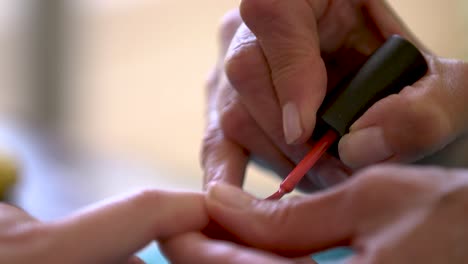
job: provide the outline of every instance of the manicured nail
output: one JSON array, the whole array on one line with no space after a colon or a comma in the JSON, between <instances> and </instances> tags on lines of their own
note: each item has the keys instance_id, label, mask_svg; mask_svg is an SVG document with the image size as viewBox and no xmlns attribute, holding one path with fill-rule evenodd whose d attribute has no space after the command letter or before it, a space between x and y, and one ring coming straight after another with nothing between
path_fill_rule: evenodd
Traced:
<instances>
[{"instance_id":1,"label":"manicured nail","mask_svg":"<svg viewBox=\"0 0 468 264\"><path fill-rule=\"evenodd\" d=\"M225 184L216 184L208 187L208 199L209 199L230 208L235 209L244 209L252 204L254 198L237 187L232 186Z\"/></svg>"},{"instance_id":2,"label":"manicured nail","mask_svg":"<svg viewBox=\"0 0 468 264\"><path fill-rule=\"evenodd\" d=\"M287 102L283 107L283 122L285 138L287 144L292 144L296 142L303 134L303 130L299 113L298 108L296 104L291 102Z\"/></svg>"},{"instance_id":3,"label":"manicured nail","mask_svg":"<svg viewBox=\"0 0 468 264\"><path fill-rule=\"evenodd\" d=\"M394 153L385 138L383 129L379 127L371 127L354 131L344 136L339 143L339 151L341 160L350 167L357 168L384 161L390 158Z\"/></svg>"}]
</instances>

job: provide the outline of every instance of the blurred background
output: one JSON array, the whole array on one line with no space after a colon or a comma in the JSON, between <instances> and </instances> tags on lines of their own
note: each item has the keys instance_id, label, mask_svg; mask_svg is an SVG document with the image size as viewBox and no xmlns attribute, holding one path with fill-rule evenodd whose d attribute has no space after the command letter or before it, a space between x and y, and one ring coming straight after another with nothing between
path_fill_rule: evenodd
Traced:
<instances>
[{"instance_id":1,"label":"blurred background","mask_svg":"<svg viewBox=\"0 0 468 264\"><path fill-rule=\"evenodd\" d=\"M52 219L95 201L140 187L201 190L202 172L199 165L199 153L204 127L204 82L217 57L217 27L224 13L238 5L239 0L200 0L196 1L146 0L0 0L0 151L17 162L21 176L10 195L12 201L42 219ZM389 0L391 4L420 39L439 55L468 60L468 2L461 0L440 1L436 0ZM264 197L274 190L278 181L259 168L251 168L246 185L249 191Z\"/></svg>"}]
</instances>

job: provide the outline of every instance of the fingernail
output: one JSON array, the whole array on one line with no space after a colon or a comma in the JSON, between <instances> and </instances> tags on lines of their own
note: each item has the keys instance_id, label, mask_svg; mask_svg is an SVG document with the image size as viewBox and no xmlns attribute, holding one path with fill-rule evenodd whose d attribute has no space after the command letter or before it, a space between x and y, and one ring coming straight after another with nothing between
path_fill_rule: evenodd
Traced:
<instances>
[{"instance_id":1,"label":"fingernail","mask_svg":"<svg viewBox=\"0 0 468 264\"><path fill-rule=\"evenodd\" d=\"M383 129L379 127L370 127L363 129L354 131L344 136L339 143L339 151L341 160L347 165L354 168L357 168L388 160L394 153L385 138Z\"/></svg>"},{"instance_id":2,"label":"fingernail","mask_svg":"<svg viewBox=\"0 0 468 264\"><path fill-rule=\"evenodd\" d=\"M251 205L254 200L254 198L237 187L232 186L225 184L215 184L217 185L212 185L208 187L208 199L209 199L230 208L235 209L243 209Z\"/></svg>"},{"instance_id":3,"label":"fingernail","mask_svg":"<svg viewBox=\"0 0 468 264\"><path fill-rule=\"evenodd\" d=\"M296 142L303 134L303 130L299 113L298 108L296 104L291 102L287 102L283 107L283 121L284 131L285 137L287 144L292 144Z\"/></svg>"}]
</instances>

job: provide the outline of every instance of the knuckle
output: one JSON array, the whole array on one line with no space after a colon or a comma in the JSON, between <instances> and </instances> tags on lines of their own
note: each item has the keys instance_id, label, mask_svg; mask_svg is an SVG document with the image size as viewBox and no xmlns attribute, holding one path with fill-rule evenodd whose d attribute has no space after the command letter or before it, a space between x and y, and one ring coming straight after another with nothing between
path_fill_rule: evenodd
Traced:
<instances>
[{"instance_id":1,"label":"knuckle","mask_svg":"<svg viewBox=\"0 0 468 264\"><path fill-rule=\"evenodd\" d=\"M415 135L414 142L417 147L423 148L426 146L432 146L440 144L443 141L452 133L452 126L443 110L439 107L434 107L438 105L433 102L420 101L418 102L410 102L414 107L412 117L410 121L413 125L412 126Z\"/></svg>"},{"instance_id":2,"label":"knuckle","mask_svg":"<svg viewBox=\"0 0 468 264\"><path fill-rule=\"evenodd\" d=\"M453 181L449 171L435 167L421 167L409 166L387 165L376 165L362 171L355 176L355 180L352 187L349 191L349 200L351 203L358 204L359 214L364 217L369 217L385 208L385 212L395 210L401 210L412 204L416 204L427 199L429 194L433 196L440 193L440 189L444 189L448 178L452 183Z\"/></svg>"},{"instance_id":3,"label":"knuckle","mask_svg":"<svg viewBox=\"0 0 468 264\"><path fill-rule=\"evenodd\" d=\"M291 48L280 53L279 52L271 56L270 60L272 65L270 65L273 77L273 83L278 86L285 84L309 71L314 72L314 76L317 76L317 81L321 85L325 85L327 73L324 61L307 47L302 47L298 48Z\"/></svg>"},{"instance_id":4,"label":"knuckle","mask_svg":"<svg viewBox=\"0 0 468 264\"><path fill-rule=\"evenodd\" d=\"M425 94L412 89L407 90L411 92L391 96L386 98L386 113L384 114L390 122L383 123L386 131L388 131L388 137L389 143L393 146L395 153L401 155L405 159L409 157L413 159L432 152L444 146L451 137L454 131L452 121L448 118L447 113L440 105L431 93Z\"/></svg>"},{"instance_id":5,"label":"knuckle","mask_svg":"<svg viewBox=\"0 0 468 264\"><path fill-rule=\"evenodd\" d=\"M223 139L224 141L224 136L222 131L221 130L218 126L210 126L207 130L204 137L202 142L201 153L201 164L203 168L207 167L208 158L209 160L211 154L215 152L218 146Z\"/></svg>"},{"instance_id":6,"label":"knuckle","mask_svg":"<svg viewBox=\"0 0 468 264\"><path fill-rule=\"evenodd\" d=\"M257 79L258 68L263 66L263 56L260 47L259 47L256 39L243 38L241 35L233 43L233 45L225 61L225 69L226 75L231 84L237 91L242 92L242 88L253 79Z\"/></svg>"},{"instance_id":7,"label":"knuckle","mask_svg":"<svg viewBox=\"0 0 468 264\"><path fill-rule=\"evenodd\" d=\"M219 28L219 37L222 43L226 45L226 43L230 42L236 31L242 22L238 9L235 9L228 12L222 17Z\"/></svg>"},{"instance_id":8,"label":"knuckle","mask_svg":"<svg viewBox=\"0 0 468 264\"><path fill-rule=\"evenodd\" d=\"M374 165L366 168L360 171L355 177L356 183L355 181L357 187L362 189L362 191L364 191L368 188L362 188L368 186L367 185L371 187L375 187L379 185L384 181L388 180L386 176L389 174L389 170L390 170L394 167L391 165Z\"/></svg>"},{"instance_id":9,"label":"knuckle","mask_svg":"<svg viewBox=\"0 0 468 264\"><path fill-rule=\"evenodd\" d=\"M236 101L237 102L232 102L226 106L223 110L221 114L220 120L220 124L223 134L228 138L234 140L238 139L242 134L243 129L251 125L251 119L249 115L245 109L244 109L243 105Z\"/></svg>"},{"instance_id":10,"label":"knuckle","mask_svg":"<svg viewBox=\"0 0 468 264\"><path fill-rule=\"evenodd\" d=\"M237 93L233 89L229 88L227 89L221 88L220 94L216 96L219 99L214 99L216 104L215 108L209 112L209 121L202 141L202 145L200 150L201 154L201 162L202 168L207 169L209 166L209 161L213 159L216 160L219 153L218 152L223 144L228 144L237 142L237 139L243 137L242 129L241 128L249 125L249 115L246 111L241 103Z\"/></svg>"}]
</instances>

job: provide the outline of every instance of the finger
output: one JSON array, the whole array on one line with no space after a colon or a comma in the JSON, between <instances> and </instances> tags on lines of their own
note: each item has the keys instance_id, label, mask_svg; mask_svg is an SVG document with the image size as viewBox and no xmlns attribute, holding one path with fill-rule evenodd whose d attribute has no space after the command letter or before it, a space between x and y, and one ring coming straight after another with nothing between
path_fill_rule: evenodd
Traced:
<instances>
[{"instance_id":1,"label":"finger","mask_svg":"<svg viewBox=\"0 0 468 264\"><path fill-rule=\"evenodd\" d=\"M249 157L249 153L238 144L226 138L220 127L219 128L216 123L213 127L209 127L203 140L202 153L202 165L204 172L204 186L211 182L225 182L240 187L243 183L245 172Z\"/></svg>"},{"instance_id":2,"label":"finger","mask_svg":"<svg viewBox=\"0 0 468 264\"><path fill-rule=\"evenodd\" d=\"M243 20L256 36L267 60L270 68L273 84L282 110L284 131L286 142L291 143L303 143L309 138L315 125L315 115L326 93L327 76L325 66L320 54L320 45L317 30L317 21L325 11L329 1L311 1L297 0L293 1L251 0L243 0L240 9Z\"/></svg>"},{"instance_id":3,"label":"finger","mask_svg":"<svg viewBox=\"0 0 468 264\"><path fill-rule=\"evenodd\" d=\"M162 239L186 232L200 230L207 225L208 221L203 198L201 194L187 193L177 193L149 190L114 201L88 210L60 221L50 224L52 245L50 249L58 254L49 257L58 261L65 256L73 263L116 263L128 258L151 241L155 239Z\"/></svg>"},{"instance_id":4,"label":"finger","mask_svg":"<svg viewBox=\"0 0 468 264\"><path fill-rule=\"evenodd\" d=\"M460 83L467 71L466 66L459 63L443 63L431 60L431 69L428 75L413 85L405 88L400 94L391 96L380 101L370 108L351 128L350 133L342 138L339 144L339 151L341 159L349 166L357 168L376 163L388 161L409 162L418 160L443 148L466 129L466 119L464 114L468 109L464 100L468 94L464 85Z\"/></svg>"},{"instance_id":5,"label":"finger","mask_svg":"<svg viewBox=\"0 0 468 264\"><path fill-rule=\"evenodd\" d=\"M268 63L256 38L247 26L243 23L239 28L233 39L226 58L226 73L229 80L229 85L236 90L241 98L243 104L249 113L275 145L297 162L306 152L308 148L305 146L296 147L290 146L286 143L283 128L283 123L281 119L281 109L273 85L270 75L270 71Z\"/></svg>"},{"instance_id":6,"label":"finger","mask_svg":"<svg viewBox=\"0 0 468 264\"><path fill-rule=\"evenodd\" d=\"M226 15L222 18L219 35L221 50L220 58L221 63L223 61L230 44L235 34L239 27L242 23L242 19L238 9L234 9L225 14Z\"/></svg>"},{"instance_id":7,"label":"finger","mask_svg":"<svg viewBox=\"0 0 468 264\"><path fill-rule=\"evenodd\" d=\"M348 204L345 189L341 188L330 192L276 202L255 199L251 196L237 189L224 185L215 185L210 188L207 197L207 207L211 218L238 237L242 241L255 247L289 255L298 256L333 246L346 244L352 237L356 217L353 213L353 208Z\"/></svg>"},{"instance_id":8,"label":"finger","mask_svg":"<svg viewBox=\"0 0 468 264\"><path fill-rule=\"evenodd\" d=\"M380 231L413 207L428 199L442 187L447 180L447 173L439 169L392 166L375 166L359 173L346 183L326 192L279 201L258 200L236 188L225 185L217 185L211 186L206 197L209 217L235 236L242 242L257 248L273 251L287 256L298 256L337 246L349 246L354 241L361 241L376 231ZM414 193L420 194L419 199L414 199ZM395 196L398 191L399 195Z\"/></svg>"},{"instance_id":9,"label":"finger","mask_svg":"<svg viewBox=\"0 0 468 264\"><path fill-rule=\"evenodd\" d=\"M220 80L224 75L224 59L229 46L234 35L238 28L242 22L238 9L229 11L222 19L219 28L218 39L220 48L219 53L220 51L216 65L209 75L207 82L208 101L214 101L209 98L217 93L215 91Z\"/></svg>"},{"instance_id":10,"label":"finger","mask_svg":"<svg viewBox=\"0 0 468 264\"><path fill-rule=\"evenodd\" d=\"M245 170L248 160L248 152L238 144L226 138L220 124L219 105L226 100L221 93L226 92L222 89L226 79L224 72L222 68L224 57L230 42L238 27L242 23L238 10L234 10L227 13L222 19L219 36L220 46L220 59L210 79L207 84L208 95L208 123L202 145L201 155L202 157L201 161L204 172L204 185L212 181L223 181L237 186L241 186L244 178Z\"/></svg>"},{"instance_id":11,"label":"finger","mask_svg":"<svg viewBox=\"0 0 468 264\"><path fill-rule=\"evenodd\" d=\"M228 242L211 240L201 234L195 233L190 233L174 238L162 244L161 247L165 254L174 264L181 263L191 263L195 264L199 263L208 264L212 263L241 264L247 263L270 264L281 264L304 263L317 264L311 259L308 260L302 259L301 263L281 258L270 253L262 252L258 250L248 248Z\"/></svg>"}]
</instances>

